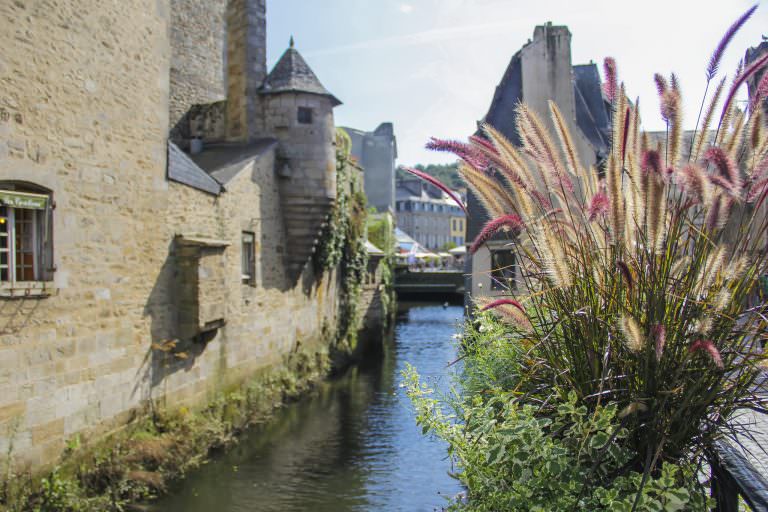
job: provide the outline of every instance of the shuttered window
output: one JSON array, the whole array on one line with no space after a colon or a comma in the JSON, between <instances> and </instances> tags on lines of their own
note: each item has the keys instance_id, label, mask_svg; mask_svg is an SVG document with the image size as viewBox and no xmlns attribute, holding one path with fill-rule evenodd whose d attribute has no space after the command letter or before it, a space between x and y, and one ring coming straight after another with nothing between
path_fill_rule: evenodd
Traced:
<instances>
[{"instance_id":1,"label":"shuttered window","mask_svg":"<svg viewBox=\"0 0 768 512\"><path fill-rule=\"evenodd\" d=\"M53 271L52 214L52 207L49 195L24 191L11 185L5 184L0 188L0 284L11 284L51 280Z\"/></svg>"}]
</instances>

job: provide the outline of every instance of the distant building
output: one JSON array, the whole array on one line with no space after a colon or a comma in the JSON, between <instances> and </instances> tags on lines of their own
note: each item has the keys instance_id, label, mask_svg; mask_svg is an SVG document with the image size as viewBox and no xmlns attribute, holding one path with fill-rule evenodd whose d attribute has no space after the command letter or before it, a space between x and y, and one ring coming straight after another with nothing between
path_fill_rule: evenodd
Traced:
<instances>
[{"instance_id":1,"label":"distant building","mask_svg":"<svg viewBox=\"0 0 768 512\"><path fill-rule=\"evenodd\" d=\"M745 63L748 65L768 51L768 40L764 39L758 46L747 49L745 56ZM764 68L757 71L748 81L749 96L750 100L754 97L758 86L766 70ZM764 113L768 114L768 99L763 99L763 105Z\"/></svg>"},{"instance_id":2,"label":"distant building","mask_svg":"<svg viewBox=\"0 0 768 512\"><path fill-rule=\"evenodd\" d=\"M464 213L446 194L436 187L416 178L397 179L396 206L397 226L423 246L431 250L436 250L451 244L458 246L465 243L466 218Z\"/></svg>"},{"instance_id":3,"label":"distant building","mask_svg":"<svg viewBox=\"0 0 768 512\"><path fill-rule=\"evenodd\" d=\"M344 127L352 142L351 154L356 158L364 170L364 186L369 205L375 207L378 212L394 211L395 205L395 174L397 154L396 140L392 123L386 122L381 124L372 132L367 132L352 128Z\"/></svg>"},{"instance_id":4,"label":"distant building","mask_svg":"<svg viewBox=\"0 0 768 512\"><path fill-rule=\"evenodd\" d=\"M603 97L599 73L596 64L571 65L571 34L566 26L554 26L549 23L535 28L533 39L513 56L496 90L490 107L483 121L493 126L502 133L514 144L519 145L520 141L516 127L516 106L522 101L539 115L550 131L554 133L547 102L553 100L564 116L583 164L588 167L595 164L608 154L610 143L610 123L609 108ZM483 246L475 255L467 260L469 279L465 289L472 295L503 293L508 287L515 288L521 275L511 245L515 242L501 235ZM478 199L470 192L467 199L468 214L467 239L474 239L489 219Z\"/></svg>"}]
</instances>

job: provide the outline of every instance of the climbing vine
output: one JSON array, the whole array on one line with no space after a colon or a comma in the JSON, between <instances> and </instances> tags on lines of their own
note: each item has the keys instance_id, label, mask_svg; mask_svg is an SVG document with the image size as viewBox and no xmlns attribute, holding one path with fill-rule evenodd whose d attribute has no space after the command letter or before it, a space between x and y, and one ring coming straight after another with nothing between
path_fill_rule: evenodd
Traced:
<instances>
[{"instance_id":1,"label":"climbing vine","mask_svg":"<svg viewBox=\"0 0 768 512\"><path fill-rule=\"evenodd\" d=\"M337 184L336 204L328 216L325 229L316 256L316 266L323 271L330 270L338 266L340 274L340 305L337 329L337 343L342 346L338 349L355 350L358 321L357 307L367 269L368 257L365 245L367 216L366 199L361 186L359 169L350 157L351 141L344 130L337 130L336 138Z\"/></svg>"},{"instance_id":2,"label":"climbing vine","mask_svg":"<svg viewBox=\"0 0 768 512\"><path fill-rule=\"evenodd\" d=\"M368 220L368 240L374 245L384 251L385 255L380 265L381 298L383 323L382 328L386 332L391 325L395 315L396 303L394 287L394 275L392 270L395 263L395 250L394 221L391 213L376 213L372 207Z\"/></svg>"}]
</instances>

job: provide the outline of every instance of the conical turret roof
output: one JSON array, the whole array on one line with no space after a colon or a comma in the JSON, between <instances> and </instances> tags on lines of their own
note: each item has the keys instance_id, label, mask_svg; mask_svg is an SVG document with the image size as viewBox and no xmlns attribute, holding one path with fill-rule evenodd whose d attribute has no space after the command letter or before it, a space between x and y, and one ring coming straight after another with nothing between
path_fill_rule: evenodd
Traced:
<instances>
[{"instance_id":1,"label":"conical turret roof","mask_svg":"<svg viewBox=\"0 0 768 512\"><path fill-rule=\"evenodd\" d=\"M285 92L301 92L327 96L332 102L333 106L337 106L342 103L324 87L304 59L294 47L291 37L291 45L284 53L267 77L259 92L265 94L271 94Z\"/></svg>"}]
</instances>

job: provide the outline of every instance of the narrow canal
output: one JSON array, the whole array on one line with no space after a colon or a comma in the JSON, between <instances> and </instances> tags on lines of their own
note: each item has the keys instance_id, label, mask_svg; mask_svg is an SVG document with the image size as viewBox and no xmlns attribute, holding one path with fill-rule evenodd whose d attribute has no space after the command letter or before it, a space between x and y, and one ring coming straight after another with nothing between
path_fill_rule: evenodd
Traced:
<instances>
[{"instance_id":1,"label":"narrow canal","mask_svg":"<svg viewBox=\"0 0 768 512\"><path fill-rule=\"evenodd\" d=\"M154 510L168 512L310 511L314 512L377 511L440 511L447 498L461 491L457 482L448 475L451 469L443 443L422 436L408 399L400 385L402 371L407 363L414 365L429 382L442 386L448 384L446 364L456 358L454 335L460 326L462 307L430 304L401 305L393 341L387 344L383 359L352 370L342 377L324 384L310 396L281 410L267 426L254 428L233 449L190 475L176 492L157 504Z\"/></svg>"}]
</instances>

